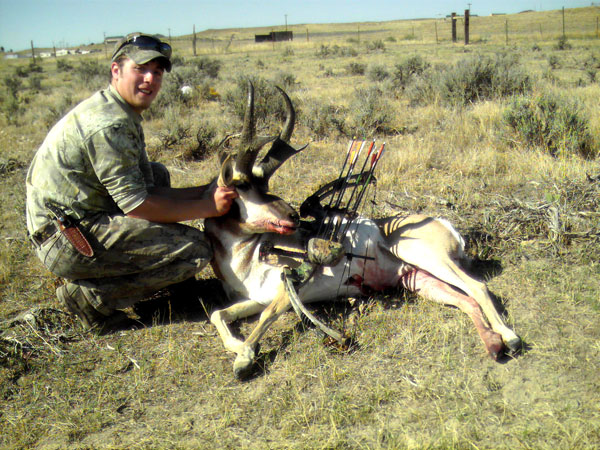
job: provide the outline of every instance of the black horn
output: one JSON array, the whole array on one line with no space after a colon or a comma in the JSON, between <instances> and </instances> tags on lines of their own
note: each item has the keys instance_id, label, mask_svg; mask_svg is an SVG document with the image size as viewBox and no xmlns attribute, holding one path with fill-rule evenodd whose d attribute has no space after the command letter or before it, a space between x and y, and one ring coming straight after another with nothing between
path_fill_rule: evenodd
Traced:
<instances>
[{"instance_id":1,"label":"black horn","mask_svg":"<svg viewBox=\"0 0 600 450\"><path fill-rule=\"evenodd\" d=\"M292 103L289 97L284 90L277 86L276 87L283 97L286 107L286 120L279 137L273 143L271 147L259 164L254 167L253 172L254 175L267 181L273 174L287 159L305 149L307 145L299 149L293 148L289 143L295 124L296 113Z\"/></svg>"},{"instance_id":2,"label":"black horn","mask_svg":"<svg viewBox=\"0 0 600 450\"><path fill-rule=\"evenodd\" d=\"M254 85L248 80L248 94L241 138L236 159L235 169L238 173L248 177L252 173L252 169L258 153L265 144L271 142L276 138L265 136L256 137L256 126L254 110Z\"/></svg>"}]
</instances>

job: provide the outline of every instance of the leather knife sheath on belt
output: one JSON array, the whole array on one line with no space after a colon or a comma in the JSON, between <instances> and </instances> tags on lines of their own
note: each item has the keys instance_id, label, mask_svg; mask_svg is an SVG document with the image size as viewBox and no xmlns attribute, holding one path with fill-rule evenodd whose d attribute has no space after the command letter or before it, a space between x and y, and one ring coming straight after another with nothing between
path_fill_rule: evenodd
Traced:
<instances>
[{"instance_id":1,"label":"leather knife sheath on belt","mask_svg":"<svg viewBox=\"0 0 600 450\"><path fill-rule=\"evenodd\" d=\"M51 203L46 203L46 208L50 211L51 215L54 219L56 224L61 232L79 253L87 257L92 257L94 253L92 248L88 241L71 217L66 214L57 206Z\"/></svg>"}]
</instances>

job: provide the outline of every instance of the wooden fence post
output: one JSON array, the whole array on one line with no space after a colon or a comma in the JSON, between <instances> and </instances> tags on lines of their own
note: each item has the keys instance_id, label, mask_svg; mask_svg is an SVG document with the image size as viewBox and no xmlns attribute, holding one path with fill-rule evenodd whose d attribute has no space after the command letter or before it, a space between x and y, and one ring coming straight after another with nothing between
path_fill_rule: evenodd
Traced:
<instances>
[{"instance_id":1,"label":"wooden fence post","mask_svg":"<svg viewBox=\"0 0 600 450\"><path fill-rule=\"evenodd\" d=\"M456 32L456 13L452 11L451 16L452 36L452 42L455 43L457 39Z\"/></svg>"}]
</instances>

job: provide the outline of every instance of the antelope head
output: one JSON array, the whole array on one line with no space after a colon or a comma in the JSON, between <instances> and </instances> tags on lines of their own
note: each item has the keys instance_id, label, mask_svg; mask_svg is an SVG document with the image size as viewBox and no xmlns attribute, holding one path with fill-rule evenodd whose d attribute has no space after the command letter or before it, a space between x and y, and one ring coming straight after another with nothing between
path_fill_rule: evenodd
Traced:
<instances>
[{"instance_id":1,"label":"antelope head","mask_svg":"<svg viewBox=\"0 0 600 450\"><path fill-rule=\"evenodd\" d=\"M222 162L221 169L217 182L219 186L234 186L239 195L226 217L236 221L240 231L247 234L252 234L272 232L286 235L294 232L299 222L298 213L287 203L279 197L270 193L268 185L270 177L287 159L305 148L295 149L289 145L295 122L295 110L288 96L281 88L277 87L283 98L286 108L286 121L279 136L273 137L257 136L254 112L254 86L249 81L247 102L239 145L235 156L229 156ZM257 163L258 152L269 142L271 147L262 159Z\"/></svg>"}]
</instances>

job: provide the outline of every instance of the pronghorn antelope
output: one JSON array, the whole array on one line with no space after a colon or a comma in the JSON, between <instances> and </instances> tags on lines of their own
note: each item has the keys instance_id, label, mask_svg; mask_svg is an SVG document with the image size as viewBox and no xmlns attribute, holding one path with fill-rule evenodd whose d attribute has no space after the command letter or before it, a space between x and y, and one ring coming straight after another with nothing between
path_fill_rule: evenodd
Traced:
<instances>
[{"instance_id":1,"label":"pronghorn antelope","mask_svg":"<svg viewBox=\"0 0 600 450\"><path fill-rule=\"evenodd\" d=\"M290 307L290 299L282 280L284 265L299 265L297 260L282 255L266 263L260 254L260 247L266 241L275 246L303 251L306 244L306 237L299 228L299 215L288 203L268 191L269 178L289 157L300 151L289 145L295 121L295 112L289 97L280 89L287 111L287 118L280 136L274 139L255 136L254 93L250 83L246 112L237 156L227 158L222 164L217 183L236 187L239 196L225 216L205 220L205 230L214 247L213 269L224 284L224 288L234 305L212 313L210 319L217 329L226 349L237 354L234 364L234 373L240 378L253 366L256 344L270 325ZM373 220L359 216L344 237L342 243L347 254L363 255L368 258L344 258L332 266L317 268L312 277L299 288L298 295L302 303L335 299L340 293L350 296L360 295L364 288L380 290L401 285L410 291L437 302L458 307L470 316L489 354L495 359L506 350L513 352L520 348L521 340L505 323L495 307L485 284L468 275L460 264L465 260L464 241L455 229L446 221L421 215ZM228 326L232 321L261 313L258 324L244 342L233 336ZM256 161L259 150L271 140L273 145L260 162Z\"/></svg>"}]
</instances>

